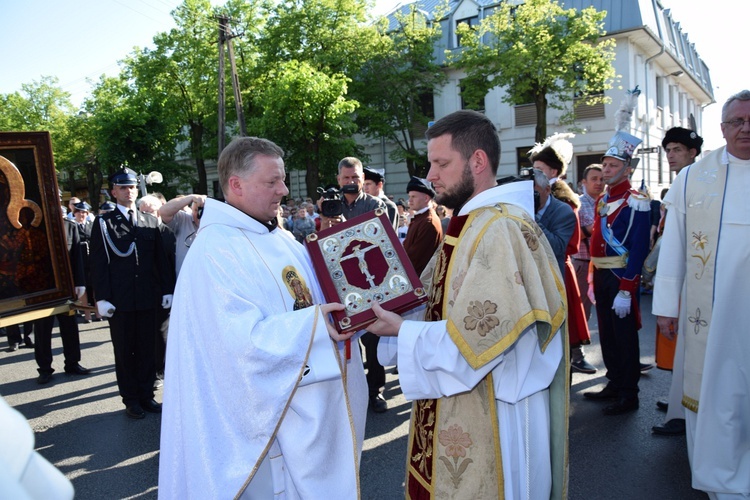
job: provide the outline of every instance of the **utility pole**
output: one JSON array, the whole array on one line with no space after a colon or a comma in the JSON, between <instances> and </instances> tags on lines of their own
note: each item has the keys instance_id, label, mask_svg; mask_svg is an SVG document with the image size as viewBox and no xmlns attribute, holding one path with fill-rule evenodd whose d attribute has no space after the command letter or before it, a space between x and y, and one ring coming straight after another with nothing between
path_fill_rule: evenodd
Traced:
<instances>
[{"instance_id":1,"label":"utility pole","mask_svg":"<svg viewBox=\"0 0 750 500\"><path fill-rule=\"evenodd\" d=\"M226 126L225 119L226 110L225 101L225 78L224 45L226 42L230 66L236 113L241 136L246 136L247 134L238 76L232 42L232 38L242 35L230 35L228 28L228 23L229 19L222 15L219 19L219 76L218 123L219 127L218 148L220 154L225 145L225 130Z\"/></svg>"},{"instance_id":2,"label":"utility pole","mask_svg":"<svg viewBox=\"0 0 750 500\"><path fill-rule=\"evenodd\" d=\"M227 17L219 17L219 24L218 59L219 64L218 75L218 149L217 159L225 147L225 86L224 51L225 33Z\"/></svg>"}]
</instances>

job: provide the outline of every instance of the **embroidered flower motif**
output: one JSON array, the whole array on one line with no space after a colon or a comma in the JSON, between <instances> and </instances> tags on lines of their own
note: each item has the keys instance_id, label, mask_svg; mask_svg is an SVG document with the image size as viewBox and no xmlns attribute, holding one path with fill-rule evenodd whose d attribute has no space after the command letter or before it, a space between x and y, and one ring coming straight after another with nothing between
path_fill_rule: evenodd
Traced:
<instances>
[{"instance_id":1,"label":"embroidered flower motif","mask_svg":"<svg viewBox=\"0 0 750 500\"><path fill-rule=\"evenodd\" d=\"M441 445L445 447L445 452L440 454L438 459L445 467L450 475L454 488L459 486L463 474L467 468L474 460L466 458L466 451L473 443L469 434L463 431L462 427L455 424L450 426L447 430L440 431L438 435L438 440Z\"/></svg>"},{"instance_id":2,"label":"embroidered flower motif","mask_svg":"<svg viewBox=\"0 0 750 500\"><path fill-rule=\"evenodd\" d=\"M703 250L708 241L707 236L703 234L700 230L698 233L694 232L692 234L693 238L693 242L692 244L696 250L699 249Z\"/></svg>"},{"instance_id":3,"label":"embroidered flower motif","mask_svg":"<svg viewBox=\"0 0 750 500\"><path fill-rule=\"evenodd\" d=\"M439 443L446 447L445 454L449 457L458 458L466 456L466 448L469 448L473 443L468 433L464 432L462 428L456 424L450 426L447 430L443 430L439 432Z\"/></svg>"},{"instance_id":4,"label":"embroidered flower motif","mask_svg":"<svg viewBox=\"0 0 750 500\"><path fill-rule=\"evenodd\" d=\"M696 312L694 316L690 316L688 319L690 323L694 324L694 332L697 336L700 332L700 329L708 325L707 321L701 318L701 312L700 308L696 308Z\"/></svg>"},{"instance_id":5,"label":"embroidered flower motif","mask_svg":"<svg viewBox=\"0 0 750 500\"><path fill-rule=\"evenodd\" d=\"M514 275L515 277L515 282L520 285L522 285L524 284L522 275L521 275L520 271L516 271Z\"/></svg>"},{"instance_id":6,"label":"embroidered flower motif","mask_svg":"<svg viewBox=\"0 0 750 500\"><path fill-rule=\"evenodd\" d=\"M521 231L526 243L530 250L535 251L538 249L539 243L538 235L536 234L536 230L531 226L525 224L521 226Z\"/></svg>"},{"instance_id":7,"label":"embroidered flower motif","mask_svg":"<svg viewBox=\"0 0 750 500\"><path fill-rule=\"evenodd\" d=\"M711 252L706 253L706 249L705 246L709 243L707 235L705 235L700 231L698 232L692 232L692 246L701 253L692 254L691 257L696 258L700 261L699 266L699 272L695 273L695 278L699 280L701 279L705 271L706 266L711 258Z\"/></svg>"},{"instance_id":8,"label":"embroidered flower motif","mask_svg":"<svg viewBox=\"0 0 750 500\"><path fill-rule=\"evenodd\" d=\"M431 467L433 451L432 445L435 420L435 415L434 400L417 400L415 406L416 412L415 417L415 429L411 461L414 466L422 473L427 480L431 480Z\"/></svg>"},{"instance_id":9,"label":"embroidered flower motif","mask_svg":"<svg viewBox=\"0 0 750 500\"><path fill-rule=\"evenodd\" d=\"M455 278L451 286L452 290L458 290L460 289L467 274L466 270L462 270L457 273Z\"/></svg>"},{"instance_id":10,"label":"embroidered flower motif","mask_svg":"<svg viewBox=\"0 0 750 500\"><path fill-rule=\"evenodd\" d=\"M464 318L464 325L466 329L472 331L477 330L479 335L483 337L487 335L492 329L499 325L499 319L494 314L497 310L497 305L486 299L483 304L479 301L470 301L467 311L469 315Z\"/></svg>"}]
</instances>

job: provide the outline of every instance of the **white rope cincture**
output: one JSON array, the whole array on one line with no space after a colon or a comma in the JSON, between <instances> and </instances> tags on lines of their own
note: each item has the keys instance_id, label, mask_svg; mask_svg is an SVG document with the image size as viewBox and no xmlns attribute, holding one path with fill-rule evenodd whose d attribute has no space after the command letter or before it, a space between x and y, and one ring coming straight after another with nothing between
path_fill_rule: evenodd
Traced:
<instances>
[{"instance_id":1,"label":"white rope cincture","mask_svg":"<svg viewBox=\"0 0 750 500\"><path fill-rule=\"evenodd\" d=\"M105 251L107 251L107 255L108 263L110 262L109 252L107 250L107 247L111 248L112 252L116 255L123 258L129 257L131 255L135 252L136 265L139 265L139 261L137 247L135 241L131 242L129 249L125 252L120 251L115 245L110 236L105 222L103 218L99 218L99 221L102 234L105 241Z\"/></svg>"}]
</instances>

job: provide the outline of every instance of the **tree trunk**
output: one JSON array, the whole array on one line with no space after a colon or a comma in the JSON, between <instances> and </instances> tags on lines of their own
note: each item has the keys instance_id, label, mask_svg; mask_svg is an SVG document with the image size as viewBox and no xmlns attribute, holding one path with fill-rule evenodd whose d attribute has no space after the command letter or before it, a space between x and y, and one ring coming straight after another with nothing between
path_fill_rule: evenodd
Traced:
<instances>
[{"instance_id":1,"label":"tree trunk","mask_svg":"<svg viewBox=\"0 0 750 500\"><path fill-rule=\"evenodd\" d=\"M319 168L319 154L320 150L318 141L314 141L310 146L310 150L311 150L306 163L306 169L305 182L308 196L315 200L317 200L319 196L316 189L318 188L320 179Z\"/></svg>"},{"instance_id":2,"label":"tree trunk","mask_svg":"<svg viewBox=\"0 0 750 500\"><path fill-rule=\"evenodd\" d=\"M536 121L535 134L535 141L538 143L543 143L547 135L546 128L546 117L547 105L546 92L541 92L535 96Z\"/></svg>"},{"instance_id":3,"label":"tree trunk","mask_svg":"<svg viewBox=\"0 0 750 500\"><path fill-rule=\"evenodd\" d=\"M95 214L98 210L101 202L100 195L101 187L102 189L103 177L98 162L93 162L86 165L87 186L89 191L89 201Z\"/></svg>"},{"instance_id":4,"label":"tree trunk","mask_svg":"<svg viewBox=\"0 0 750 500\"><path fill-rule=\"evenodd\" d=\"M198 174L198 183L196 191L199 194L208 194L207 183L207 178L203 148L203 138L204 128L201 122L191 122L190 127L191 149L192 155L195 162Z\"/></svg>"}]
</instances>

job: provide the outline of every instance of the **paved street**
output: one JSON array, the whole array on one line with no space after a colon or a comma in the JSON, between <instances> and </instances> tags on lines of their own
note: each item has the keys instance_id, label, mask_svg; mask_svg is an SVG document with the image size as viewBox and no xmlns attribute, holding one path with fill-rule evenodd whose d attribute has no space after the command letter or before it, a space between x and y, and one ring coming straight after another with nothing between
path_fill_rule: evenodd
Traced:
<instances>
[{"instance_id":1,"label":"paved street","mask_svg":"<svg viewBox=\"0 0 750 500\"><path fill-rule=\"evenodd\" d=\"M85 378L63 374L62 348L56 328L53 340L56 372L50 384L41 387L35 382L36 366L31 348L6 353L6 338L0 339L0 394L28 419L36 435L36 449L71 479L78 499L157 498L160 415L148 414L145 420L137 421L126 418L117 392L111 343L106 322L81 323L82 364L94 372ZM613 499L658 498L662 500L706 499L705 494L692 490L684 438L652 437L650 427L661 423L664 414L656 410L655 401L666 396L671 375L656 368L641 378L640 411L625 416L605 417L599 412L602 404L583 400L582 392L604 384L603 366L593 321L594 344L587 349L587 359L601 370L595 375L573 374L570 407L570 499ZM397 377L389 372L386 390L391 410L384 414L369 414L361 471L362 497L366 500L403 498L406 443L410 405L401 394ZM645 326L641 332L641 356L643 361L653 361L654 343L654 317L644 313ZM650 311L650 296L643 297L644 311Z\"/></svg>"}]
</instances>

